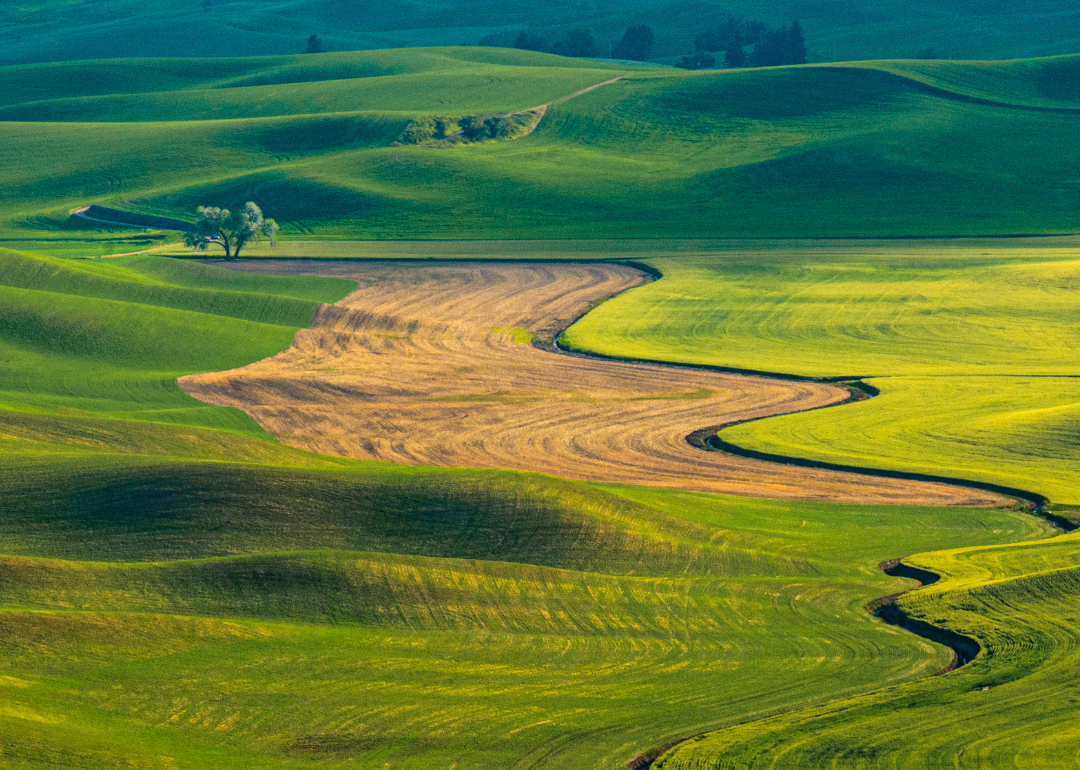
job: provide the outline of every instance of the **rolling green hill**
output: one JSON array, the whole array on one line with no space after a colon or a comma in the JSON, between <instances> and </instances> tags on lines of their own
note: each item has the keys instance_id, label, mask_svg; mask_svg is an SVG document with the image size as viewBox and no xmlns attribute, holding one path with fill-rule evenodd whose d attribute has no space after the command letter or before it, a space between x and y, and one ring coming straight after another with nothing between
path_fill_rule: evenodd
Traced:
<instances>
[{"instance_id":1,"label":"rolling green hill","mask_svg":"<svg viewBox=\"0 0 1080 770\"><path fill-rule=\"evenodd\" d=\"M309 325L320 299L338 299L349 291L349 282L323 279L310 283L272 277L258 277L226 272L220 278L201 265L141 257L121 257L107 263L59 260L4 251L0 253L0 296L5 311L0 322L0 404L19 413L37 412L201 425L266 435L249 417L237 411L211 408L186 395L175 384L176 377L214 367L234 367L277 352L289 345L297 328Z\"/></svg>"},{"instance_id":2,"label":"rolling green hill","mask_svg":"<svg viewBox=\"0 0 1080 770\"><path fill-rule=\"evenodd\" d=\"M645 67L565 58L505 49L421 49L240 59L138 59L79 62L6 68L10 85L5 90L0 121L158 122L307 115L333 113L428 113L446 109L456 114L522 109L544 103L615 76L619 72L650 71Z\"/></svg>"},{"instance_id":3,"label":"rolling green hill","mask_svg":"<svg viewBox=\"0 0 1080 770\"><path fill-rule=\"evenodd\" d=\"M200 204L236 205L253 199L284 226L288 237L337 238L709 237L959 235L1071 232L1076 226L1077 127L1076 57L1004 63L899 62L705 73L658 68L599 69L595 63L506 50L472 48L389 51L280 59L99 62L4 68L0 74L13 83L0 110L0 177L9 193L0 204L0 235L27 250L62 252L71 240L100 238L90 222L69 220L68 211L89 203L184 218ZM442 148L394 145L412 118L508 112L550 104L536 131L524 138ZM623 79L561 103L560 98L619 76Z\"/></svg>"}]
</instances>

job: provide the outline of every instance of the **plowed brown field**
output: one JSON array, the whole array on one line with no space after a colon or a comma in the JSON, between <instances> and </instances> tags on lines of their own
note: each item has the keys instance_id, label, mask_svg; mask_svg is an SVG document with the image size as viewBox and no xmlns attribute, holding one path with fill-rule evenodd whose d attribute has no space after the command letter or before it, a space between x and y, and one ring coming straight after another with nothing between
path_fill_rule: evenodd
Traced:
<instances>
[{"instance_id":1,"label":"plowed brown field","mask_svg":"<svg viewBox=\"0 0 1080 770\"><path fill-rule=\"evenodd\" d=\"M323 453L415 464L503 468L542 472L573 479L658 486L752 496L883 503L982 505L1003 502L997 495L947 485L870 477L761 462L694 448L686 435L708 426L825 406L847 400L849 391L837 386L560 355L529 345L527 332L550 338L595 303L648 280L640 271L616 265L464 263L417 265L348 262L274 261L235 266L250 271L347 277L358 281L358 289L336 305L321 307L312 329L300 331L288 351L238 370L185 377L179 382L185 391L207 403L239 407L285 443Z\"/></svg>"}]
</instances>

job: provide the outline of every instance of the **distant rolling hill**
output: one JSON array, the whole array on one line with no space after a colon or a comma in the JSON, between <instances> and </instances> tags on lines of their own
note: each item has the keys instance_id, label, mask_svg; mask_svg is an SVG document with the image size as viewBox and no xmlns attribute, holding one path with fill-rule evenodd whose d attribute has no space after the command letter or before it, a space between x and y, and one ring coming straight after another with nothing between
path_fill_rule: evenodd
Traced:
<instances>
[{"instance_id":1,"label":"distant rolling hill","mask_svg":"<svg viewBox=\"0 0 1080 770\"><path fill-rule=\"evenodd\" d=\"M944 0L888 0L871 4L836 0L808 3L797 0L771 0L768 4L746 0L630 0L618 3L583 3L576 0L507 3L490 0L399 0L389 3L346 0L157 0L151 4L129 0L41 0L35 3L5 3L0 9L0 61L8 63L139 56L241 56L297 53L304 49L306 36L317 32L332 50L475 44L489 38L507 44L521 28L535 29L552 40L575 28L591 29L604 56L629 25L645 23L656 28L655 58L673 61L692 48L695 34L734 15L780 25L799 19L807 31L812 62L910 57L931 46L950 58L1007 58L1068 53L1080 50L1080 8L1052 0L1004 3L987 0L965 3L962 10Z\"/></svg>"},{"instance_id":2,"label":"distant rolling hill","mask_svg":"<svg viewBox=\"0 0 1080 770\"><path fill-rule=\"evenodd\" d=\"M69 218L72 209L91 204L189 220L197 205L236 205L254 199L294 237L347 238L697 237L1002 235L1071 232L1080 220L1076 204L1080 186L1080 56L998 62L895 61L699 73L497 49L458 47L243 59L109 60L0 68L0 179L7 193L0 203L0 238L56 240L93 237L94 223ZM524 138L442 148L399 145L396 141L414 118L514 112L543 104L550 107L534 133ZM622 79L567 101L562 98L617 77Z\"/></svg>"}]
</instances>

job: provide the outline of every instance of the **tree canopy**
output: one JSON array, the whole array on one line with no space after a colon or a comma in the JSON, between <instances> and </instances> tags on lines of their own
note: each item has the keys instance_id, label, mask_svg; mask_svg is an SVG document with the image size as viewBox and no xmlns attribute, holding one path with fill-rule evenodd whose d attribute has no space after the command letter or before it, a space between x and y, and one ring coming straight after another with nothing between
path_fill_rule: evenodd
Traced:
<instances>
[{"instance_id":1,"label":"tree canopy","mask_svg":"<svg viewBox=\"0 0 1080 770\"><path fill-rule=\"evenodd\" d=\"M235 212L215 207L199 207L195 230L185 234L184 241L188 247L205 251L212 244L220 245L225 251L226 259L238 259L241 250L246 244L266 237L273 245L279 228L275 220L265 218L260 208L254 202L247 202L242 210Z\"/></svg>"},{"instance_id":2,"label":"tree canopy","mask_svg":"<svg viewBox=\"0 0 1080 770\"><path fill-rule=\"evenodd\" d=\"M694 41L696 51L713 52L725 51L754 44L760 41L766 30L766 25L762 22L753 20L743 21L731 17L721 26L711 26L696 35Z\"/></svg>"},{"instance_id":3,"label":"tree canopy","mask_svg":"<svg viewBox=\"0 0 1080 770\"><path fill-rule=\"evenodd\" d=\"M807 63L807 51L805 37L800 24L796 20L791 26L767 31L762 39L756 44L750 57L750 67L760 67L784 65L795 65Z\"/></svg>"},{"instance_id":4,"label":"tree canopy","mask_svg":"<svg viewBox=\"0 0 1080 770\"><path fill-rule=\"evenodd\" d=\"M524 29L519 32L514 40L514 47L523 50L529 50L541 52L548 52L558 55L574 57L595 57L599 55L599 48L592 31L585 29L573 29L567 32L564 38L552 43L543 34L533 31Z\"/></svg>"},{"instance_id":5,"label":"tree canopy","mask_svg":"<svg viewBox=\"0 0 1080 770\"><path fill-rule=\"evenodd\" d=\"M629 27L620 42L614 49L612 53L612 58L642 61L648 60L654 41L654 31L651 26L642 24Z\"/></svg>"},{"instance_id":6,"label":"tree canopy","mask_svg":"<svg viewBox=\"0 0 1080 770\"><path fill-rule=\"evenodd\" d=\"M551 49L551 53L564 56L577 57L594 57L598 55L598 47L592 32L585 29L574 29L567 34L566 38L555 43Z\"/></svg>"}]
</instances>

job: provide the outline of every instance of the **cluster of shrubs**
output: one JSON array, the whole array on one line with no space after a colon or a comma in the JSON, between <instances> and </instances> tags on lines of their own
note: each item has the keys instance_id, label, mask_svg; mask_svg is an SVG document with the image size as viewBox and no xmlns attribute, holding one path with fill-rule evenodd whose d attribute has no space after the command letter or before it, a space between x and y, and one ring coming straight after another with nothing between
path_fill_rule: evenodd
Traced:
<instances>
[{"instance_id":1,"label":"cluster of shrubs","mask_svg":"<svg viewBox=\"0 0 1080 770\"><path fill-rule=\"evenodd\" d=\"M447 135L450 122L444 118L424 116L412 120L399 137L398 142L402 144L422 144L437 140L444 139Z\"/></svg>"},{"instance_id":2,"label":"cluster of shrubs","mask_svg":"<svg viewBox=\"0 0 1080 770\"><path fill-rule=\"evenodd\" d=\"M507 118L503 116L494 116L486 118L479 116L467 116L460 119L458 123L463 137L470 141L482 141L488 139L496 139L508 137L510 133L510 124Z\"/></svg>"},{"instance_id":3,"label":"cluster of shrubs","mask_svg":"<svg viewBox=\"0 0 1080 770\"><path fill-rule=\"evenodd\" d=\"M507 117L499 115L492 116L466 116L455 120L443 117L425 116L414 119L403 131L397 140L399 144L415 145L449 139L459 136L464 140L474 142L508 137L511 132L511 124Z\"/></svg>"}]
</instances>

